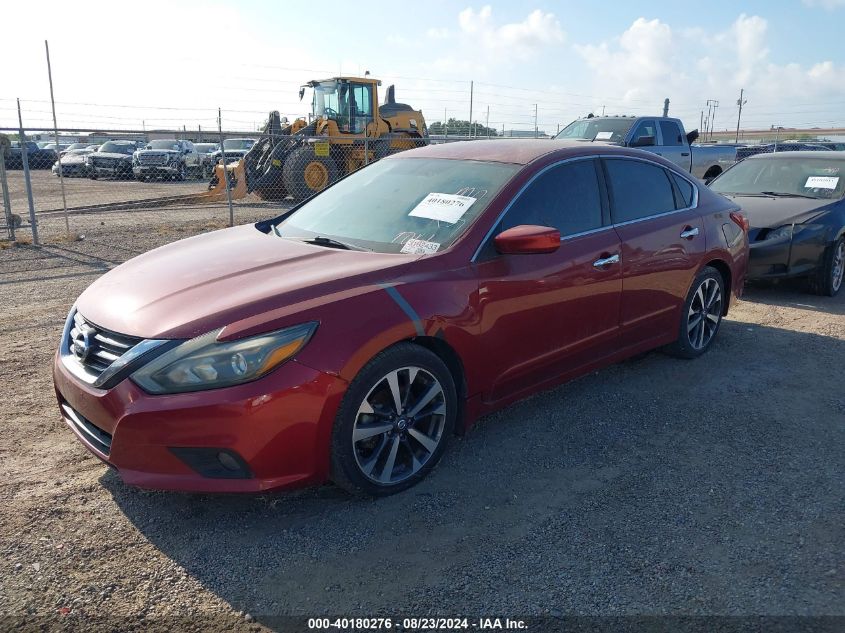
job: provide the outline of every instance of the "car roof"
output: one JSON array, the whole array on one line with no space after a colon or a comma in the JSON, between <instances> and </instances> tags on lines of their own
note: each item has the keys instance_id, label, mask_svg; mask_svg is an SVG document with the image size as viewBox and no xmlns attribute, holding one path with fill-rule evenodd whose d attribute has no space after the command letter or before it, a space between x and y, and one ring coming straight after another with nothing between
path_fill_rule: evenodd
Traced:
<instances>
[{"instance_id":1,"label":"car roof","mask_svg":"<svg viewBox=\"0 0 845 633\"><path fill-rule=\"evenodd\" d=\"M525 165L551 153L559 151L564 154L578 155L591 148L601 147L601 153L617 153L634 156L638 152L617 146L598 142L539 139L487 139L472 141L460 141L428 145L391 156L388 158L438 158L507 163Z\"/></svg>"},{"instance_id":2,"label":"car roof","mask_svg":"<svg viewBox=\"0 0 845 633\"><path fill-rule=\"evenodd\" d=\"M778 160L798 157L803 158L815 158L841 160L845 160L845 151L786 151L782 152L762 153L753 154L744 160L752 160L773 159Z\"/></svg>"}]
</instances>

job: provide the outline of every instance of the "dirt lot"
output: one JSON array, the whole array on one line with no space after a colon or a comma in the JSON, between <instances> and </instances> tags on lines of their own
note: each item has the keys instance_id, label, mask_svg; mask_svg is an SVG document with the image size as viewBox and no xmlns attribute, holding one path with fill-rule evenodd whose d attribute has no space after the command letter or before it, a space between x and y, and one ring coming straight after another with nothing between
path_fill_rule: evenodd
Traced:
<instances>
[{"instance_id":1,"label":"dirt lot","mask_svg":"<svg viewBox=\"0 0 845 633\"><path fill-rule=\"evenodd\" d=\"M0 361L5 388L0 435L2 474L0 606L6 628L58 622L80 628L83 616L110 616L98 625L126 630L179 625L181 629L252 629L279 624L274 615L474 614L479 615L845 615L845 397L842 368L845 357L845 294L833 300L805 294L799 286L751 289L727 319L712 351L696 361L681 361L656 353L606 369L485 418L466 437L454 440L440 466L427 481L406 493L378 501L354 500L330 486L298 493L250 497L191 496L131 490L78 443L60 419L51 385L50 365L66 312L76 296L97 276L135 254L173 240L223 225L225 208L74 216L73 230L86 236L83 241L60 241L60 219L44 220L45 246L0 250L2 320ZM239 207L238 221L249 222L267 211Z\"/></svg>"},{"instance_id":2,"label":"dirt lot","mask_svg":"<svg viewBox=\"0 0 845 633\"><path fill-rule=\"evenodd\" d=\"M104 179L92 180L88 178L73 177L64 179L66 201L69 209L94 205L115 204L151 199L150 203L152 207L155 198L167 196L180 196L207 191L208 179L192 179L181 182L159 180L144 182L125 179ZM31 178L34 206L37 214L63 210L62 196L59 178L49 170L31 170ZM8 170L7 177L13 212L27 222L29 212L23 170Z\"/></svg>"}]
</instances>

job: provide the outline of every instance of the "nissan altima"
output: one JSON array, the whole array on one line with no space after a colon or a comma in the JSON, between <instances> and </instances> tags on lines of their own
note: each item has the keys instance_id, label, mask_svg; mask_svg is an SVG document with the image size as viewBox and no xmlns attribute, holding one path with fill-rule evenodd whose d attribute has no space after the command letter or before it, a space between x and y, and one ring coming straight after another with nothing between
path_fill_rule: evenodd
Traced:
<instances>
[{"instance_id":1,"label":"nissan altima","mask_svg":"<svg viewBox=\"0 0 845 633\"><path fill-rule=\"evenodd\" d=\"M69 313L54 364L55 387L62 416L77 437L95 456L115 467L125 483L148 488L193 491L251 492L333 482L356 494L383 495L406 489L426 476L438 462L452 434L464 432L479 417L538 391L652 348L665 347L679 358L697 358L712 346L731 301L743 288L748 250L746 221L735 204L706 188L662 158L639 150L560 141L495 140L435 145L390 156L356 172L277 218L193 237L143 254L102 276L83 292Z\"/></svg>"},{"instance_id":2,"label":"nissan altima","mask_svg":"<svg viewBox=\"0 0 845 633\"><path fill-rule=\"evenodd\" d=\"M794 277L806 277L816 293L829 296L837 295L842 287L845 268L845 152L819 152L760 154L739 162L711 183L710 188L738 202L749 219L750 257L748 279L772 279Z\"/></svg>"}]
</instances>

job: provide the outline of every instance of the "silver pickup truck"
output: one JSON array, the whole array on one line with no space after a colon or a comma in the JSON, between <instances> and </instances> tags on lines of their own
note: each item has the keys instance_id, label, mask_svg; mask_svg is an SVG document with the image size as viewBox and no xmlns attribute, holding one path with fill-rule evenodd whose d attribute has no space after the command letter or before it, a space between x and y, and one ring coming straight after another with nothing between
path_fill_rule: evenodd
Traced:
<instances>
[{"instance_id":1,"label":"silver pickup truck","mask_svg":"<svg viewBox=\"0 0 845 633\"><path fill-rule=\"evenodd\" d=\"M680 119L665 117L592 116L573 121L556 135L558 139L608 143L637 148L656 153L673 162L707 183L736 162L736 144L702 145L693 144L698 137L697 129L687 134Z\"/></svg>"}]
</instances>

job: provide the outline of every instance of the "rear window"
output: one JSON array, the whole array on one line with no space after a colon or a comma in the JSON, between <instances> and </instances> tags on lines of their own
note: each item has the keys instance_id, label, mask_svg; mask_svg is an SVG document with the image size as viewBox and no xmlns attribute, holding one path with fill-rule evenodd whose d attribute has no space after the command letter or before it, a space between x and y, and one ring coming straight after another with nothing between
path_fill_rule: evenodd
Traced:
<instances>
[{"instance_id":1,"label":"rear window","mask_svg":"<svg viewBox=\"0 0 845 633\"><path fill-rule=\"evenodd\" d=\"M612 194L614 222L618 224L676 210L675 199L672 187L666 170L656 165L637 160L625 159L606 159L606 165Z\"/></svg>"}]
</instances>

